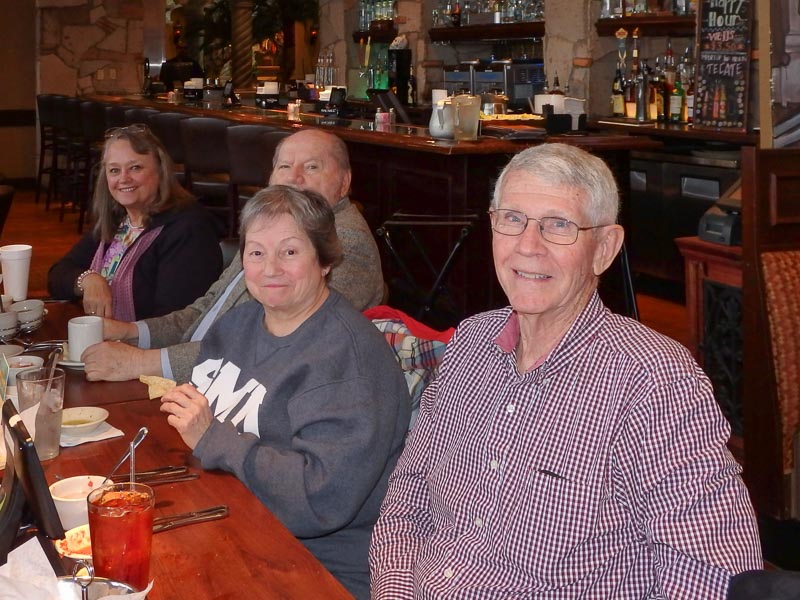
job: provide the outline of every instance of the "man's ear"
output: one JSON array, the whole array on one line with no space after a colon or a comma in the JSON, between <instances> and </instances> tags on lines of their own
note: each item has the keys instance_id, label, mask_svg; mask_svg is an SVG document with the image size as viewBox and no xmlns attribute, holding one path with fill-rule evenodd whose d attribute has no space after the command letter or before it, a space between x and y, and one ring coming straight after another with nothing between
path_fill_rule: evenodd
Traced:
<instances>
[{"instance_id":1,"label":"man's ear","mask_svg":"<svg viewBox=\"0 0 800 600\"><path fill-rule=\"evenodd\" d=\"M593 271L595 276L599 276L607 270L621 249L624 238L624 229L619 225L616 224L603 227L596 232L597 238L597 244L593 260Z\"/></svg>"},{"instance_id":2,"label":"man's ear","mask_svg":"<svg viewBox=\"0 0 800 600\"><path fill-rule=\"evenodd\" d=\"M340 199L348 195L350 191L352 173L349 169L344 175L342 179L342 183L339 195L336 202Z\"/></svg>"}]
</instances>

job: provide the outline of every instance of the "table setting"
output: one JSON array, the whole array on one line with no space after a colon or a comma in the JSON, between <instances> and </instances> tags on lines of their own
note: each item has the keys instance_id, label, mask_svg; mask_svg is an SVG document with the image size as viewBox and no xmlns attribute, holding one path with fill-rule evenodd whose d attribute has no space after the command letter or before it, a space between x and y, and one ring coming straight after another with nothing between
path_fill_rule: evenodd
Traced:
<instances>
[{"instance_id":1,"label":"table setting","mask_svg":"<svg viewBox=\"0 0 800 600\"><path fill-rule=\"evenodd\" d=\"M81 598L80 587L70 574L80 557L95 569L92 596L100 586L129 584L110 575L92 557L88 496L94 491L122 485L127 491L138 485L150 489L153 503L146 520L149 525L132 529L151 536L146 583L140 577L134 586L116 589L135 599L176 600L208 597L210 587L218 597L250 597L256 588L261 598L352 598L344 588L235 476L219 471L204 471L159 408L163 381L89 382L79 358L85 347L102 339L102 319L83 314L79 304L68 302L47 302L36 330L25 333L18 330L6 343L0 343L0 363L7 371L0 374L1 382L12 384L1 395L19 407L18 380L27 373L36 374L31 385L40 396L57 397L61 405L49 417L58 424L57 448L39 456L42 480L67 535L61 540L42 538L18 542L0 571L0 597L38 599L27 586L37 579L36 565L49 560L50 571L45 570L46 589L44 598ZM20 413L22 424L29 425L34 447L52 432L43 427L39 409L26 401ZM133 470L129 464L131 443L144 427L149 432L138 440ZM223 555L232 567L223 571L206 568L217 561ZM0 471L5 465L6 444L0 443ZM18 584L23 585L17 596L2 594ZM71 552L72 540L82 552Z\"/></svg>"}]
</instances>

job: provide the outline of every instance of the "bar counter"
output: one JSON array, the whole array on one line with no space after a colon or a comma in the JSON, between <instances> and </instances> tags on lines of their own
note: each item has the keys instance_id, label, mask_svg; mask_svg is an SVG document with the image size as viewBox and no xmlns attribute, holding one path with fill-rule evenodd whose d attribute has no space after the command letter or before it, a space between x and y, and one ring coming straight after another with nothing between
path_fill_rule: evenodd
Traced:
<instances>
[{"instance_id":1,"label":"bar counter","mask_svg":"<svg viewBox=\"0 0 800 600\"><path fill-rule=\"evenodd\" d=\"M447 282L461 317L505 304L505 299L495 280L491 263L490 230L486 213L496 177L512 155L529 146L549 142L561 142L578 146L604 159L615 174L623 201L622 224L630 224L628 202L630 150L653 150L663 146L660 141L624 133L549 136L532 140L507 140L484 136L473 142L458 142L433 138L426 127L403 125L390 126L389 131L374 131L372 121L342 119L302 113L299 121L288 121L286 111L261 109L253 106L224 107L207 103L179 104L136 96L91 96L91 100L196 116L217 117L245 124L262 124L286 130L295 130L306 127L324 128L342 138L348 146L352 171L351 197L363 206L363 214L373 231L398 211L424 215L477 215L479 222L456 261ZM457 228L434 232L429 229L418 234L436 269L445 261L458 236ZM385 280L390 282L402 276L395 259L381 247ZM416 273L427 288L433 280L427 269ZM409 262L418 264L416 257L408 256Z\"/></svg>"}]
</instances>

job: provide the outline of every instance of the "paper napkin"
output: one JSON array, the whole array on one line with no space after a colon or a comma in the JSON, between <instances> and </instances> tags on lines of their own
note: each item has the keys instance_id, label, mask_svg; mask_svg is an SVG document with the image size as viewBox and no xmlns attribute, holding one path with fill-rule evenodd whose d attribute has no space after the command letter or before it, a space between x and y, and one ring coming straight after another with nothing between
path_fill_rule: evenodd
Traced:
<instances>
[{"instance_id":1,"label":"paper napkin","mask_svg":"<svg viewBox=\"0 0 800 600\"><path fill-rule=\"evenodd\" d=\"M70 447L79 445L85 443L105 440L123 436L123 432L106 422L102 422L95 430L83 435L70 435L66 434L62 431L60 442L60 447Z\"/></svg>"}]
</instances>

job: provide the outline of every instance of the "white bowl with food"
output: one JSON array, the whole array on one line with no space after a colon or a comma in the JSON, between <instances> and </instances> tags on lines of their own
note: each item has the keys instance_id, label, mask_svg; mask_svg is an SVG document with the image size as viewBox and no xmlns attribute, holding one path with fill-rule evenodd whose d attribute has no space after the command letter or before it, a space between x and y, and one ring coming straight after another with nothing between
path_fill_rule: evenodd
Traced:
<instances>
[{"instance_id":1,"label":"white bowl with food","mask_svg":"<svg viewBox=\"0 0 800 600\"><path fill-rule=\"evenodd\" d=\"M7 359L9 367L8 376L8 386L12 387L16 386L16 374L27 369L41 368L44 362L44 358L37 356L20 354Z\"/></svg>"},{"instance_id":2,"label":"white bowl with food","mask_svg":"<svg viewBox=\"0 0 800 600\"><path fill-rule=\"evenodd\" d=\"M93 475L81 475L60 480L49 486L50 492L63 526L65 530L70 530L86 524L88 536L88 511L86 498L90 492L102 486L105 477Z\"/></svg>"},{"instance_id":3,"label":"white bowl with food","mask_svg":"<svg viewBox=\"0 0 800 600\"><path fill-rule=\"evenodd\" d=\"M107 410L99 407L75 407L62 410L62 434L70 436L81 436L91 433L99 427L108 418L109 414Z\"/></svg>"}]
</instances>

